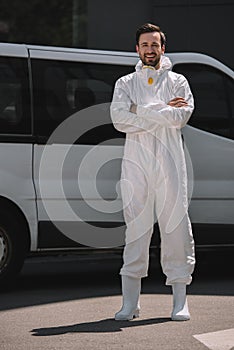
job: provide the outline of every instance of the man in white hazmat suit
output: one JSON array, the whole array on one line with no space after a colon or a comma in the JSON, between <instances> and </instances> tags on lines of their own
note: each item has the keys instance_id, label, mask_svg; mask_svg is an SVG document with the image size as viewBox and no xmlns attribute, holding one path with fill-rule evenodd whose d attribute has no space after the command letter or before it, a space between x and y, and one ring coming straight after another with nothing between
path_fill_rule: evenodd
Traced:
<instances>
[{"instance_id":1,"label":"man in white hazmat suit","mask_svg":"<svg viewBox=\"0 0 234 350\"><path fill-rule=\"evenodd\" d=\"M119 79L116 83L111 106L111 116L114 126L122 132L126 133L126 139L122 164L121 189L125 222L127 227L126 232L126 241L123 257L124 262L120 272L122 279L123 307L115 316L115 320L129 320L139 316L140 307L139 300L142 278L147 276L149 256L149 247L155 221L157 218L161 237L161 262L163 271L167 278L165 283L172 286L173 300L172 320L189 320L190 316L187 303L186 292L186 286L191 283L195 261L194 250L194 242L188 212L187 185L187 175L181 130L191 116L194 107L193 98L187 80L181 75L171 71L171 61L164 55L165 47L165 36L158 26L151 24L145 24L138 29L136 35L137 44L136 49L140 58L135 72Z\"/></svg>"}]
</instances>

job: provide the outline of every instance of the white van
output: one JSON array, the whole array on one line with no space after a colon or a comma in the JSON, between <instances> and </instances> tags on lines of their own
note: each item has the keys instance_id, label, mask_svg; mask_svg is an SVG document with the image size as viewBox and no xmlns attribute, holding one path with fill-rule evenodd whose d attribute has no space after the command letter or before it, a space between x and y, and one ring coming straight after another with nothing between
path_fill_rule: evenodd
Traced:
<instances>
[{"instance_id":1,"label":"white van","mask_svg":"<svg viewBox=\"0 0 234 350\"><path fill-rule=\"evenodd\" d=\"M0 44L0 279L1 283L14 276L21 268L25 258L29 253L85 249L89 247L106 248L121 246L124 242L124 226L121 208L121 199L116 188L120 174L121 159L124 142L124 135L115 130L110 120L108 107L111 100L115 81L121 76L133 71L138 59L136 53L74 49L12 44ZM234 72L223 64L212 58L202 54L192 53L168 53L174 71L184 74L188 79L195 98L196 108L187 126L183 130L183 136L191 158L194 177L194 185L190 210L197 248L234 248Z\"/></svg>"}]
</instances>

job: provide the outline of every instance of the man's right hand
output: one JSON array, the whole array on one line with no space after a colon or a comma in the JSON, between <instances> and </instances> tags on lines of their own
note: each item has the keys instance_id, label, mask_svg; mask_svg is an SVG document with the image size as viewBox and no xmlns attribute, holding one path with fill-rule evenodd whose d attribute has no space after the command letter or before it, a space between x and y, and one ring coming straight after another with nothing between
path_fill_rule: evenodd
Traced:
<instances>
[{"instance_id":1,"label":"man's right hand","mask_svg":"<svg viewBox=\"0 0 234 350\"><path fill-rule=\"evenodd\" d=\"M132 103L130 108L130 112L136 114L137 105L136 105L133 103Z\"/></svg>"}]
</instances>

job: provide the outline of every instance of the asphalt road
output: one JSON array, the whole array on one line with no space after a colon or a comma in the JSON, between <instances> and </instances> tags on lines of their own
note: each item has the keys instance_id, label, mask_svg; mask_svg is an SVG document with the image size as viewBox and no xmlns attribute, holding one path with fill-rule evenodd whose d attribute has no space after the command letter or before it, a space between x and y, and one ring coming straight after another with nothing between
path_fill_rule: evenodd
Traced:
<instances>
[{"instance_id":1,"label":"asphalt road","mask_svg":"<svg viewBox=\"0 0 234 350\"><path fill-rule=\"evenodd\" d=\"M210 254L204 253L199 256L193 283L188 289L188 299L192 320L185 322L174 322L170 320L172 301L170 287L164 286L164 278L156 257L151 257L149 277L143 280L141 303L141 317L132 321L117 322L113 320L113 315L121 307L121 292L118 272L121 265L121 257L117 255L99 254L92 256L70 256L31 258L27 260L22 272L13 287L0 293L0 350L71 349L93 350L98 349L155 350L203 350L207 349L224 350L234 350L234 296L233 263L232 255L214 253Z\"/></svg>"}]
</instances>

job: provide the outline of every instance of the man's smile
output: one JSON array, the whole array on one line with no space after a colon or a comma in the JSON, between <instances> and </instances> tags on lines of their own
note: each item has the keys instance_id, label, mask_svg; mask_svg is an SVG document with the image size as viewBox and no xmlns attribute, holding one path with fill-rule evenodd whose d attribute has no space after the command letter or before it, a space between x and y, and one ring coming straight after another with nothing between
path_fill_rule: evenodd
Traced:
<instances>
[{"instance_id":1,"label":"man's smile","mask_svg":"<svg viewBox=\"0 0 234 350\"><path fill-rule=\"evenodd\" d=\"M154 54L145 54L145 57L148 58L155 58L157 56Z\"/></svg>"}]
</instances>

